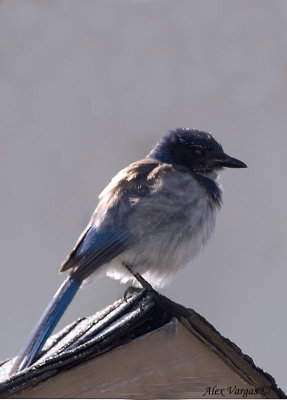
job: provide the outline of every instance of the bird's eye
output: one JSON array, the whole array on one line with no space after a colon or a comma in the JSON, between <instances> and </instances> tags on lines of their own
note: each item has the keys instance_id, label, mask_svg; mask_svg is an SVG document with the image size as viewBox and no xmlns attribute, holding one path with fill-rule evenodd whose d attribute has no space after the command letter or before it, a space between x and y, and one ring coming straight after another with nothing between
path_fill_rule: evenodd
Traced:
<instances>
[{"instance_id":1,"label":"bird's eye","mask_svg":"<svg viewBox=\"0 0 287 400\"><path fill-rule=\"evenodd\" d=\"M198 156L202 156L204 152L203 149L199 148L193 148L192 151L194 155Z\"/></svg>"}]
</instances>

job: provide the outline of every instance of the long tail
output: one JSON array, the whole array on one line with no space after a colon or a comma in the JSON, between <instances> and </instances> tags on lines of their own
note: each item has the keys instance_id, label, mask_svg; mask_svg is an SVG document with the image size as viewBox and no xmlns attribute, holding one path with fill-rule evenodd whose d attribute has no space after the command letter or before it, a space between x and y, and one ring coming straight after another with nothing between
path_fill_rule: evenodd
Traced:
<instances>
[{"instance_id":1,"label":"long tail","mask_svg":"<svg viewBox=\"0 0 287 400\"><path fill-rule=\"evenodd\" d=\"M56 293L48 306L29 336L26 343L20 352L16 359L10 372L10 376L15 373L20 371L30 366L36 359L43 346L67 308L74 297L80 286L80 283L70 277L65 280Z\"/></svg>"}]
</instances>

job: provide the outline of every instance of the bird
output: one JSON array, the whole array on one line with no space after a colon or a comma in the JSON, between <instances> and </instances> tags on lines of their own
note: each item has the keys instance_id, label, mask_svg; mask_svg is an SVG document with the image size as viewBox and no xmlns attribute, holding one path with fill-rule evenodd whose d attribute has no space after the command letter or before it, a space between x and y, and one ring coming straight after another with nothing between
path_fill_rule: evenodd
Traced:
<instances>
[{"instance_id":1,"label":"bird","mask_svg":"<svg viewBox=\"0 0 287 400\"><path fill-rule=\"evenodd\" d=\"M122 283L130 282L133 287L160 288L166 286L177 272L199 253L206 243L214 230L216 215L222 204L223 190L219 180L219 172L224 168L247 168L245 163L225 153L220 143L208 132L187 128L177 128L166 133L146 157L129 165L116 174L99 196L99 202L87 226L81 234L72 251L61 265L60 272L69 271L68 276L58 290L29 336L24 346L16 358L11 370L11 375L21 371L35 362L43 346L79 289L100 276L105 275L118 280Z\"/></svg>"}]
</instances>

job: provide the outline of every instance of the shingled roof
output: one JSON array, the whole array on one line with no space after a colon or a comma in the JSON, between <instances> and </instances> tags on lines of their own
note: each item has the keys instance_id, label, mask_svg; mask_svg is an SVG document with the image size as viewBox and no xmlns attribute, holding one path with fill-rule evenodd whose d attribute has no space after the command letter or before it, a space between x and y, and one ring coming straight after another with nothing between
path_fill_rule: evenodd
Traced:
<instances>
[{"instance_id":1,"label":"shingled roof","mask_svg":"<svg viewBox=\"0 0 287 400\"><path fill-rule=\"evenodd\" d=\"M287 398L282 390L277 387L274 378L256 366L250 357L242 353L236 345L224 337L198 313L173 302L154 291L143 290L127 299L121 299L102 311L88 318L81 318L51 337L46 344L37 362L25 370L9 378L8 373L13 359L1 363L0 370L0 397L27 398L59 397L118 398L192 398L199 397L212 398L233 397L262 398Z\"/></svg>"}]
</instances>

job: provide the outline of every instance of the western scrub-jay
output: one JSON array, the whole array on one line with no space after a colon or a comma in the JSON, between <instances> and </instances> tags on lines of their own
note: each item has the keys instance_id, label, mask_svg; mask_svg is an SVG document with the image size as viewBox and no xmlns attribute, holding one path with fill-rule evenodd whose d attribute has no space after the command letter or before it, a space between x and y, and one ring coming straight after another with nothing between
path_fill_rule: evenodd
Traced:
<instances>
[{"instance_id":1,"label":"western scrub-jay","mask_svg":"<svg viewBox=\"0 0 287 400\"><path fill-rule=\"evenodd\" d=\"M69 275L55 295L29 337L27 342L14 362L11 373L18 372L32 364L36 359L41 349L80 287L102 273L119 280L123 283L131 281L133 285L151 285L155 287L163 287L177 271L196 255L209 238L214 228L216 213L222 204L222 189L218 180L218 173L223 167L244 168L246 164L224 153L221 145L208 133L197 130L180 128L171 131L158 142L146 158L131 164L117 174L99 196L99 202L86 228L78 240L73 250L61 266L61 272L69 271Z\"/></svg>"}]
</instances>

